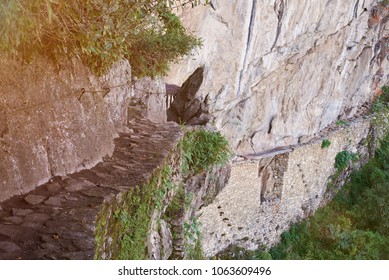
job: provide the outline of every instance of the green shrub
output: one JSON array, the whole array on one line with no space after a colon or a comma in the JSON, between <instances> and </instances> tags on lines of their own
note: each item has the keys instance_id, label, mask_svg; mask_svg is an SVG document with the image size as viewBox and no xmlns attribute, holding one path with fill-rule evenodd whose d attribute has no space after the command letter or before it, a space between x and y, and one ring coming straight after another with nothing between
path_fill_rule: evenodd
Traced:
<instances>
[{"instance_id":1,"label":"green shrub","mask_svg":"<svg viewBox=\"0 0 389 280\"><path fill-rule=\"evenodd\" d=\"M272 258L271 254L263 249L262 248L254 251L250 251L244 248L234 245L230 245L225 249L214 256L212 259L217 260L255 260L259 259L264 260L271 260Z\"/></svg>"},{"instance_id":2,"label":"green shrub","mask_svg":"<svg viewBox=\"0 0 389 280\"><path fill-rule=\"evenodd\" d=\"M372 105L372 108L373 112L379 112L388 107L389 99L389 86L383 86L382 88L382 92L380 96L378 96Z\"/></svg>"},{"instance_id":3,"label":"green shrub","mask_svg":"<svg viewBox=\"0 0 389 280\"><path fill-rule=\"evenodd\" d=\"M335 158L335 168L339 169L337 170L342 170L347 167L350 162L350 161L354 161L358 159L358 156L354 153L347 151L342 151L338 153Z\"/></svg>"},{"instance_id":4,"label":"green shrub","mask_svg":"<svg viewBox=\"0 0 389 280\"><path fill-rule=\"evenodd\" d=\"M329 147L331 145L331 141L327 139L325 139L322 141L321 148L323 149Z\"/></svg>"},{"instance_id":5,"label":"green shrub","mask_svg":"<svg viewBox=\"0 0 389 280\"><path fill-rule=\"evenodd\" d=\"M192 217L186 222L184 222L183 227L183 231L185 242L185 244L186 258L192 260L199 260L204 259L202 250L201 239L200 223L196 217Z\"/></svg>"},{"instance_id":6,"label":"green shrub","mask_svg":"<svg viewBox=\"0 0 389 280\"><path fill-rule=\"evenodd\" d=\"M383 86L382 89L382 95L381 93L380 98L383 102L388 103L389 103L389 86Z\"/></svg>"},{"instance_id":7,"label":"green shrub","mask_svg":"<svg viewBox=\"0 0 389 280\"><path fill-rule=\"evenodd\" d=\"M204 171L213 165L226 163L231 155L228 145L228 141L218 132L212 132L201 129L186 132L184 138L180 141L180 145L182 152L182 168L184 175L200 173L200 172Z\"/></svg>"},{"instance_id":8,"label":"green shrub","mask_svg":"<svg viewBox=\"0 0 389 280\"><path fill-rule=\"evenodd\" d=\"M49 56L57 65L74 57L80 59L96 74L103 74L117 61L121 59L129 59L134 75L139 77L147 75L152 76L165 74L168 68L168 63L188 54L194 47L201 45L201 41L187 32L177 16L173 14L172 5L181 5L179 1L147 0L143 1L113 0L108 1L102 0L68 1L64 0L9 0L0 2L0 50L3 54L8 53L27 61L37 55ZM192 0L187 2L197 5L199 1Z\"/></svg>"}]
</instances>

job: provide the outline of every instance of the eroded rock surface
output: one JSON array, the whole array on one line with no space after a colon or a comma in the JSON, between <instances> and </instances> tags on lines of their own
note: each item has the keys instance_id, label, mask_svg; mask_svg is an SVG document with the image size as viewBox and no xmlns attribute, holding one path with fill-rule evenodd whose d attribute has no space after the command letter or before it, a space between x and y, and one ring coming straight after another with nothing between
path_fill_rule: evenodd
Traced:
<instances>
[{"instance_id":1,"label":"eroded rock surface","mask_svg":"<svg viewBox=\"0 0 389 280\"><path fill-rule=\"evenodd\" d=\"M0 113L1 124L0 141L0 202L14 195L26 193L39 185L48 181L52 176L63 175L96 165L104 156L112 154L114 147L113 139L117 136L116 127L127 123L126 112L129 95L130 85L126 83L131 77L129 63L119 63L116 67L116 77L111 72L99 79L95 77L82 65L69 63L64 69L57 69L43 58L34 60L31 64L25 65L17 61L11 61L3 58L0 69L1 76ZM88 92L95 90L99 90L108 85L120 85L103 98L104 92Z\"/></svg>"},{"instance_id":2,"label":"eroded rock surface","mask_svg":"<svg viewBox=\"0 0 389 280\"><path fill-rule=\"evenodd\" d=\"M387 48L389 31L388 24L388 9L374 0L300 1L278 0L267 1L251 0L246 1L228 0L212 0L212 5L183 10L180 15L186 26L203 39L204 46L189 57L173 67L166 81L180 86L199 66L204 67L204 80L195 98L209 109L210 123L222 131L238 154L244 155L298 143L299 139L309 139L333 122L340 118L350 118L356 114L361 106L372 99L376 89L388 81L389 62Z\"/></svg>"},{"instance_id":3,"label":"eroded rock surface","mask_svg":"<svg viewBox=\"0 0 389 280\"><path fill-rule=\"evenodd\" d=\"M57 68L43 58L37 58L28 65L2 57L0 67L0 202L13 196L23 194L46 182L53 176L61 176L94 166L102 161L103 157L112 155L114 147L114 138L118 137L118 132L125 132L128 119L144 117L157 122L166 122L165 105L165 86L161 80L143 79L132 82L130 64L126 61L119 62L103 77L95 77L79 62L70 62ZM134 103L139 110L133 110ZM138 101L142 106L138 106Z\"/></svg>"}]
</instances>

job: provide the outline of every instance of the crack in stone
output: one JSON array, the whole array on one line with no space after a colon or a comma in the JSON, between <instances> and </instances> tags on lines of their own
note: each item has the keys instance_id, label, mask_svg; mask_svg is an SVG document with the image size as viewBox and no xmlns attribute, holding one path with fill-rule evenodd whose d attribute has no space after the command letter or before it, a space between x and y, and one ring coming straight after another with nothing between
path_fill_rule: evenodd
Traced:
<instances>
[{"instance_id":1,"label":"crack in stone","mask_svg":"<svg viewBox=\"0 0 389 280\"><path fill-rule=\"evenodd\" d=\"M354 18L357 18L358 14L359 1L361 0L357 0L355 5L354 8Z\"/></svg>"},{"instance_id":2,"label":"crack in stone","mask_svg":"<svg viewBox=\"0 0 389 280\"><path fill-rule=\"evenodd\" d=\"M228 22L224 19L223 18L221 15L214 13L211 14L216 18L216 20L222 24L227 27L228 30L229 28Z\"/></svg>"},{"instance_id":3,"label":"crack in stone","mask_svg":"<svg viewBox=\"0 0 389 280\"><path fill-rule=\"evenodd\" d=\"M241 84L243 76L243 71L247 68L247 64L248 54L250 47L253 35L253 29L255 21L257 2L257 0L253 0L251 10L248 33L247 38L246 47L244 55L243 63L242 68L239 75L238 87L236 96L240 96L241 90Z\"/></svg>"},{"instance_id":4,"label":"crack in stone","mask_svg":"<svg viewBox=\"0 0 389 280\"><path fill-rule=\"evenodd\" d=\"M274 3L274 10L277 16L278 22L276 32L276 36L273 44L270 50L272 52L278 40L281 30L283 22L283 18L287 8L287 1L285 0L276 0Z\"/></svg>"}]
</instances>

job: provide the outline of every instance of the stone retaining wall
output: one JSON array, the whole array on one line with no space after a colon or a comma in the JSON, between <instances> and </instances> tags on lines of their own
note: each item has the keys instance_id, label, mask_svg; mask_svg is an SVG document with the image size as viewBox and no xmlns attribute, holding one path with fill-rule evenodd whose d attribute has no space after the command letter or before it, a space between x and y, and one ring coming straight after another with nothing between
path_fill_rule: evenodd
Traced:
<instances>
[{"instance_id":1,"label":"stone retaining wall","mask_svg":"<svg viewBox=\"0 0 389 280\"><path fill-rule=\"evenodd\" d=\"M257 158L233 163L231 169L231 177L227 185L216 198L212 204L199 211L199 220L202 225L202 243L204 254L208 257L213 256L231 246L236 246L251 250L273 246L279 240L281 233L287 230L291 224L305 217L314 211L329 199L327 186L331 183L332 188L343 184L351 168L346 169L335 178L331 176L337 172L334 166L336 154L344 150L357 153L363 163L369 156L369 134L371 127L371 118L360 117L345 124L334 125L331 129L322 133L321 137L306 144L294 147L290 147L289 151L276 155L272 154L262 155ZM331 141L331 145L325 149L321 147L323 138Z\"/></svg>"},{"instance_id":2,"label":"stone retaining wall","mask_svg":"<svg viewBox=\"0 0 389 280\"><path fill-rule=\"evenodd\" d=\"M1 203L0 212L0 259L92 259L96 256L100 258L110 258L117 248L111 244L104 251L102 246L96 248L96 233L106 232L102 223L98 223L97 219L104 210L105 205L112 205L122 197L126 196L134 187L149 183L154 172L162 167L171 151L176 148L177 142L181 135L179 127L173 123L156 125L146 120L138 120L130 125L132 130L115 140L115 150L113 155L91 169L81 171L70 175L54 177L47 183L23 195L16 196ZM105 235L99 235L109 244L117 232L111 232ZM119 218L112 213L106 219L116 220ZM145 242L140 246L146 247Z\"/></svg>"}]
</instances>

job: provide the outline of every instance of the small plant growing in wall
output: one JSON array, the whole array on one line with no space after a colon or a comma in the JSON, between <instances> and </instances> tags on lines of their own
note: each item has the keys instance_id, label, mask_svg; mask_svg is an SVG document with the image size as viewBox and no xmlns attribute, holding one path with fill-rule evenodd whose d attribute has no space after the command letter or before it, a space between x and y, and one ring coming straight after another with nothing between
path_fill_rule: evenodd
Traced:
<instances>
[{"instance_id":1,"label":"small plant growing in wall","mask_svg":"<svg viewBox=\"0 0 389 280\"><path fill-rule=\"evenodd\" d=\"M381 90L381 93L376 99L372 105L372 108L373 112L380 112L384 109L388 107L389 101L389 86L383 86Z\"/></svg>"},{"instance_id":2,"label":"small plant growing in wall","mask_svg":"<svg viewBox=\"0 0 389 280\"><path fill-rule=\"evenodd\" d=\"M331 145L331 141L327 139L324 139L322 142L321 147L322 149L327 148Z\"/></svg>"},{"instance_id":3,"label":"small plant growing in wall","mask_svg":"<svg viewBox=\"0 0 389 280\"><path fill-rule=\"evenodd\" d=\"M336 122L336 125L341 126L348 126L349 125L346 121L342 120L340 120Z\"/></svg>"},{"instance_id":4,"label":"small plant growing in wall","mask_svg":"<svg viewBox=\"0 0 389 280\"><path fill-rule=\"evenodd\" d=\"M358 160L358 158L357 154L347 151L342 151L338 153L335 158L335 168L339 169L337 170L342 170L346 168L350 162L350 161L354 161Z\"/></svg>"},{"instance_id":5,"label":"small plant growing in wall","mask_svg":"<svg viewBox=\"0 0 389 280\"><path fill-rule=\"evenodd\" d=\"M196 174L206 170L212 165L225 164L230 157L231 153L229 149L228 142L219 132L206 131L206 130L201 129L186 132L184 137L179 143L182 153L183 162L182 167L183 172L185 175L192 174Z\"/></svg>"},{"instance_id":6,"label":"small plant growing in wall","mask_svg":"<svg viewBox=\"0 0 389 280\"><path fill-rule=\"evenodd\" d=\"M196 217L192 217L189 221L184 223L184 228L185 248L186 258L194 260L198 260L203 259L203 256L201 243L201 239L200 224Z\"/></svg>"}]
</instances>

